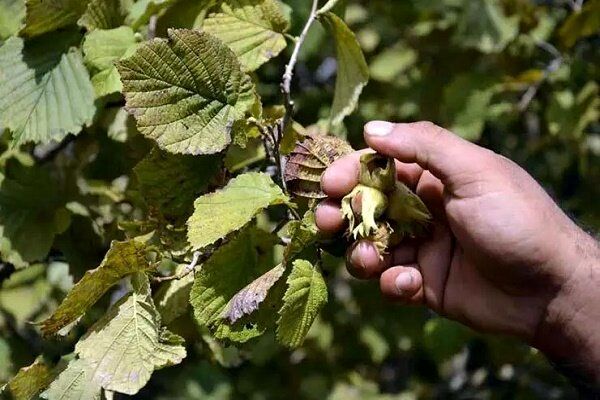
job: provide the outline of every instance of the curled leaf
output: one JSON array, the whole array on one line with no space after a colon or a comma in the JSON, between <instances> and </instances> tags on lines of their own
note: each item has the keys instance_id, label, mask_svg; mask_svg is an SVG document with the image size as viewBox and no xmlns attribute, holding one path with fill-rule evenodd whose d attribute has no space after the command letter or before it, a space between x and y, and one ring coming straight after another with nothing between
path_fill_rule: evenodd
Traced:
<instances>
[{"instance_id":1,"label":"curled leaf","mask_svg":"<svg viewBox=\"0 0 600 400\"><path fill-rule=\"evenodd\" d=\"M223 318L228 319L230 323L234 323L242 317L249 314L258 309L259 305L263 302L267 295L269 290L282 276L285 268L280 264L275 267L256 279L241 290L229 301L223 313Z\"/></svg>"},{"instance_id":2,"label":"curled leaf","mask_svg":"<svg viewBox=\"0 0 600 400\"><path fill-rule=\"evenodd\" d=\"M336 160L343 156L352 152L353 150L349 144L342 139L332 136L309 135L303 142L298 143L288 158L285 170L285 180L289 189L294 195L306 198L319 199L327 197L320 188L320 182L321 176L328 166Z\"/></svg>"}]
</instances>

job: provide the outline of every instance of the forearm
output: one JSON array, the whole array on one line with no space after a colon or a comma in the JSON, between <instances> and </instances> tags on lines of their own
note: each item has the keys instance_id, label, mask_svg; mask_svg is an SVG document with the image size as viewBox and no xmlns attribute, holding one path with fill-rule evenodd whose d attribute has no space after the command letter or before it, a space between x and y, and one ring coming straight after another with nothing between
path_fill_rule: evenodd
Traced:
<instances>
[{"instance_id":1,"label":"forearm","mask_svg":"<svg viewBox=\"0 0 600 400\"><path fill-rule=\"evenodd\" d=\"M590 387L600 390L600 247L597 241L577 228L572 235L568 248L565 252L567 256L560 262L567 263L565 270L569 272L565 275L563 283L558 287L557 292L548 305L532 344L543 352L558 366L561 371L575 380L583 381Z\"/></svg>"}]
</instances>

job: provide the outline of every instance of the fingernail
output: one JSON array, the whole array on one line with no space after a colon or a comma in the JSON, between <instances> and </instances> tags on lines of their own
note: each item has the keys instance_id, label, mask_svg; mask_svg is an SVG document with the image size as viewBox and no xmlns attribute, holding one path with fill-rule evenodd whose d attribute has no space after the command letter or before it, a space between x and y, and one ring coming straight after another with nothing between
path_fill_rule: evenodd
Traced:
<instances>
[{"instance_id":1,"label":"fingernail","mask_svg":"<svg viewBox=\"0 0 600 400\"><path fill-rule=\"evenodd\" d=\"M412 288L413 281L413 277L411 273L407 271L401 273L397 276L395 280L395 284L398 294L401 295L408 291Z\"/></svg>"},{"instance_id":2,"label":"fingernail","mask_svg":"<svg viewBox=\"0 0 600 400\"><path fill-rule=\"evenodd\" d=\"M366 124L365 128L365 132L369 135L374 136L385 136L389 134L393 130L394 124L386 121L373 121Z\"/></svg>"}]
</instances>

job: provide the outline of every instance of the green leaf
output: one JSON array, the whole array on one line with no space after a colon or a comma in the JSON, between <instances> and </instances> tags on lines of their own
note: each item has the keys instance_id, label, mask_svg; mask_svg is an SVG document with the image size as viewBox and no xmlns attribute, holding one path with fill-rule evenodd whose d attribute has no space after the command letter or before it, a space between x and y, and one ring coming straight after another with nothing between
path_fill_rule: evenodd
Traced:
<instances>
[{"instance_id":1,"label":"green leaf","mask_svg":"<svg viewBox=\"0 0 600 400\"><path fill-rule=\"evenodd\" d=\"M598 95L600 91L599 85L594 82L589 82L576 94L568 90L558 91L553 94L546 112L546 118L548 122L548 127L551 134L567 138L578 138L582 136L589 125L597 121L600 117L600 99Z\"/></svg>"},{"instance_id":2,"label":"green leaf","mask_svg":"<svg viewBox=\"0 0 600 400\"><path fill-rule=\"evenodd\" d=\"M86 10L78 21L78 25L85 27L89 31L97 29L109 29L116 28L123 24L125 17L122 6L121 0L91 0L88 4Z\"/></svg>"},{"instance_id":3,"label":"green leaf","mask_svg":"<svg viewBox=\"0 0 600 400\"><path fill-rule=\"evenodd\" d=\"M90 365L93 371L93 380L105 389L131 395L136 394L148 381L155 370L180 363L186 355L185 347L181 345L183 340L177 336L160 328L160 316L152 301L149 283L144 274L137 274L133 280L134 290L113 306L86 334L76 345L75 352Z\"/></svg>"},{"instance_id":4,"label":"green leaf","mask_svg":"<svg viewBox=\"0 0 600 400\"><path fill-rule=\"evenodd\" d=\"M447 126L455 133L468 140L474 141L479 139L484 127L487 117L487 112L494 93L494 84L497 83L492 76L473 73L458 74L455 79L446 86L444 90L444 95L443 110L447 120Z\"/></svg>"},{"instance_id":5,"label":"green leaf","mask_svg":"<svg viewBox=\"0 0 600 400\"><path fill-rule=\"evenodd\" d=\"M292 260L300 254L306 249L316 243L318 239L319 231L316 225L314 213L308 210L301 221L291 221L288 226L288 233L290 237L290 242L284 250L284 261L287 263Z\"/></svg>"},{"instance_id":6,"label":"green leaf","mask_svg":"<svg viewBox=\"0 0 600 400\"><path fill-rule=\"evenodd\" d=\"M156 141L160 147L173 153L200 154L211 154L223 150L231 141L230 131L233 122L243 117L257 101L254 86L249 76L243 73L234 53L221 42L209 34L185 29L173 29L168 32L169 40L157 39L141 45L132 56L117 63L123 84L127 108L135 116L139 130L144 135Z\"/></svg>"},{"instance_id":7,"label":"green leaf","mask_svg":"<svg viewBox=\"0 0 600 400\"><path fill-rule=\"evenodd\" d=\"M129 7L129 12L126 18L126 23L136 30L148 22L151 16L158 15L171 5L177 1L175 0L138 0Z\"/></svg>"},{"instance_id":8,"label":"green leaf","mask_svg":"<svg viewBox=\"0 0 600 400\"><path fill-rule=\"evenodd\" d=\"M221 5L220 12L212 14L204 21L204 30L215 35L233 50L246 70L251 71L255 70L270 59L276 57L286 46L286 40L284 34L289 28L289 22L283 13L279 4L276 0L225 0Z\"/></svg>"},{"instance_id":9,"label":"green leaf","mask_svg":"<svg viewBox=\"0 0 600 400\"><path fill-rule=\"evenodd\" d=\"M308 261L299 259L294 261L291 272L287 280L288 287L283 298L283 305L279 312L280 317L277 323L277 340L284 345L292 348L300 346L303 342L313 322L320 310L327 303L327 286L319 270Z\"/></svg>"},{"instance_id":10,"label":"green leaf","mask_svg":"<svg viewBox=\"0 0 600 400\"><path fill-rule=\"evenodd\" d=\"M21 35L25 37L31 37L36 36L62 28L76 23L79 18L85 11L89 0L25 0L26 10L25 25L21 31Z\"/></svg>"},{"instance_id":11,"label":"green leaf","mask_svg":"<svg viewBox=\"0 0 600 400\"><path fill-rule=\"evenodd\" d=\"M251 138L246 142L244 147L233 143L228 149L224 160L224 164L228 171L234 173L241 170L266 158L266 152L263 141L258 138Z\"/></svg>"},{"instance_id":12,"label":"green leaf","mask_svg":"<svg viewBox=\"0 0 600 400\"><path fill-rule=\"evenodd\" d=\"M458 323L441 317L437 317L428 320L423 329L423 337L424 347L437 362L441 363L456 354L460 352L472 335L471 331L464 326Z\"/></svg>"},{"instance_id":13,"label":"green leaf","mask_svg":"<svg viewBox=\"0 0 600 400\"><path fill-rule=\"evenodd\" d=\"M11 317L15 321L12 323L21 328L25 328L31 320L42 311L51 300L52 288L48 281L45 278L45 265L41 264L36 264L25 269L16 272L12 274L9 280L5 281L0 292L0 309Z\"/></svg>"},{"instance_id":14,"label":"green leaf","mask_svg":"<svg viewBox=\"0 0 600 400\"><path fill-rule=\"evenodd\" d=\"M333 13L329 12L320 16L320 20L329 31L334 38L337 58L337 75L334 98L332 106L330 122L333 127L339 126L345 117L351 114L357 106L359 97L364 87L367 83L369 79L369 69L359 44L354 34L348 27L343 20Z\"/></svg>"},{"instance_id":15,"label":"green leaf","mask_svg":"<svg viewBox=\"0 0 600 400\"><path fill-rule=\"evenodd\" d=\"M122 91L122 86L115 62L129 54L134 52L136 45L135 34L131 28L123 26L118 28L106 30L95 30L87 34L83 43L84 61L87 66L94 74L92 78L92 83L98 97L117 92Z\"/></svg>"},{"instance_id":16,"label":"green leaf","mask_svg":"<svg viewBox=\"0 0 600 400\"><path fill-rule=\"evenodd\" d=\"M27 142L46 143L53 141L60 141L69 133L77 134L83 126L91 123L95 110L93 88L79 51L70 47L78 44L79 36L66 32L62 32L34 39L26 43L20 38L11 38L0 47L0 125L4 125L12 131L14 145Z\"/></svg>"},{"instance_id":17,"label":"green leaf","mask_svg":"<svg viewBox=\"0 0 600 400\"><path fill-rule=\"evenodd\" d=\"M11 357L11 350L10 346L6 340L0 337L0 384L3 384L8 381L11 376L12 376L13 364ZM0 392L1 395L1 389Z\"/></svg>"},{"instance_id":18,"label":"green leaf","mask_svg":"<svg viewBox=\"0 0 600 400\"><path fill-rule=\"evenodd\" d=\"M22 22L25 16L25 5L23 0L2 0L0 3L0 41L9 37L17 34L21 27Z\"/></svg>"},{"instance_id":19,"label":"green leaf","mask_svg":"<svg viewBox=\"0 0 600 400\"><path fill-rule=\"evenodd\" d=\"M193 202L199 195L205 191L212 179L220 169L221 163L219 156L204 156L174 155L154 148L134 169L139 185L140 191L147 205L158 210L167 218L189 217L193 209Z\"/></svg>"},{"instance_id":20,"label":"green leaf","mask_svg":"<svg viewBox=\"0 0 600 400\"><path fill-rule=\"evenodd\" d=\"M37 166L27 167L15 161L11 161L7 165L4 178L0 184L0 254L2 259L12 263L17 267L25 267L27 263L45 259L52 245L55 235L64 231L68 226L68 214L64 207L65 200L57 188L57 184L47 171ZM67 218L66 227L64 218Z\"/></svg>"},{"instance_id":21,"label":"green leaf","mask_svg":"<svg viewBox=\"0 0 600 400\"><path fill-rule=\"evenodd\" d=\"M167 325L182 315L186 313L189 307L189 301L190 293L194 279L194 275L191 272L182 278L170 281L161 286L155 296L154 300L157 308L162 318L163 323ZM177 275L187 268L187 265L180 265L175 271Z\"/></svg>"},{"instance_id":22,"label":"green leaf","mask_svg":"<svg viewBox=\"0 0 600 400\"><path fill-rule=\"evenodd\" d=\"M475 48L484 53L493 53L502 51L518 34L519 26L518 17L507 17L504 13L499 0L473 0L464 3L461 18L460 16L454 40L458 46Z\"/></svg>"},{"instance_id":23,"label":"green leaf","mask_svg":"<svg viewBox=\"0 0 600 400\"><path fill-rule=\"evenodd\" d=\"M83 359L73 359L67 366L41 395L42 398L52 400L56 399L67 400L101 400L101 386L97 383L93 381L94 375L94 371L91 365Z\"/></svg>"},{"instance_id":24,"label":"green leaf","mask_svg":"<svg viewBox=\"0 0 600 400\"><path fill-rule=\"evenodd\" d=\"M242 290L271 269L273 265L273 247L276 242L276 238L257 228L253 227L243 231L231 241L218 249L206 262L196 274L190 297L190 301L194 310L194 315L199 324L211 328L217 338L232 340L238 342L244 342L262 334L274 324L276 306L278 297L276 291L272 291L262 303L261 307L251 315L243 317L232 324L224 317L231 300Z\"/></svg>"},{"instance_id":25,"label":"green leaf","mask_svg":"<svg viewBox=\"0 0 600 400\"><path fill-rule=\"evenodd\" d=\"M386 49L377 55L370 63L370 74L372 79L383 82L391 83L399 77L417 62L418 53L414 50L402 44L400 44L387 49Z\"/></svg>"},{"instance_id":26,"label":"green leaf","mask_svg":"<svg viewBox=\"0 0 600 400\"><path fill-rule=\"evenodd\" d=\"M40 358L39 358L29 366L21 368L18 372L9 382L6 387L6 390L13 400L29 400L34 398L54 379L54 374L51 367Z\"/></svg>"},{"instance_id":27,"label":"green leaf","mask_svg":"<svg viewBox=\"0 0 600 400\"><path fill-rule=\"evenodd\" d=\"M194 249L199 249L207 246L235 231L240 229L253 219L258 212L271 205L282 204L288 202L288 198L269 176L263 173L257 173L253 172L240 175L232 180L222 189L216 192L199 197L194 204L194 212L188 221L188 240Z\"/></svg>"},{"instance_id":28,"label":"green leaf","mask_svg":"<svg viewBox=\"0 0 600 400\"><path fill-rule=\"evenodd\" d=\"M52 315L41 323L41 329L45 336L54 334L64 327L76 320L82 315L111 287L124 277L133 273L148 270L150 267L145 257L145 246L134 240L122 242L113 241L110 248L101 264L95 269L87 271L83 277L73 288Z\"/></svg>"}]
</instances>

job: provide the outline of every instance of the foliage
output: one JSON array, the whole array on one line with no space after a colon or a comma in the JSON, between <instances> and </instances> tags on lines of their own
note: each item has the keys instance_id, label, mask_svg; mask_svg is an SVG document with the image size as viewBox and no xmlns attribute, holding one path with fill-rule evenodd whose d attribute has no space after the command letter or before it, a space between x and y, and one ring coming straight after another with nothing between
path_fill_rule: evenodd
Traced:
<instances>
[{"instance_id":1,"label":"foliage","mask_svg":"<svg viewBox=\"0 0 600 400\"><path fill-rule=\"evenodd\" d=\"M376 284L353 281L342 266L346 239L324 237L315 229L313 209L324 195L319 188L320 174L338 157L362 146L362 125L370 119L431 120L517 161L540 180L565 210L591 229L599 229L600 136L598 88L600 2L507 0L442 1L274 0L0 0L0 392L11 398L212 398L393 399L434 398L575 398L574 391L535 350L507 339L480 335L422 309L393 306L378 299Z\"/></svg>"}]
</instances>

